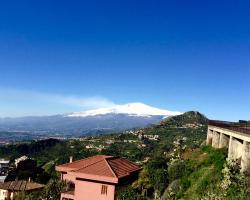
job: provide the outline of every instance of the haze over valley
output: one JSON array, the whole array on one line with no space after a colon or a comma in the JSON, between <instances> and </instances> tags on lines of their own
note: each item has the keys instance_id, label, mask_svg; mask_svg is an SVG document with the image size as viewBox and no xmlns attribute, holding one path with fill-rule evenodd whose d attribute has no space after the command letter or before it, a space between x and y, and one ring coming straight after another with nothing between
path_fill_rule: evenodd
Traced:
<instances>
[{"instance_id":1,"label":"haze over valley","mask_svg":"<svg viewBox=\"0 0 250 200\"><path fill-rule=\"evenodd\" d=\"M89 135L93 135L116 132L121 132L132 129L146 127L155 124L168 117L183 114L180 112L161 109L146 105L142 103L130 103L128 104L120 105L104 108L80 112L76 112L57 115L49 116L34 116L14 118L0 118L0 129L2 138L8 136L9 140L18 139L36 139L50 137L59 137L63 138L84 136ZM8 132L11 134L4 134L4 132Z\"/></svg>"}]
</instances>

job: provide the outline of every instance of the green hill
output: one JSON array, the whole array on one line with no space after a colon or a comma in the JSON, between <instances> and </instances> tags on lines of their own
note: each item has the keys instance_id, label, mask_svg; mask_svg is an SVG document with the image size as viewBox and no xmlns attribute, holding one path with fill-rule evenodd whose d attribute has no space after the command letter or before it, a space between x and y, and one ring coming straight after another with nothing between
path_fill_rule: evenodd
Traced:
<instances>
[{"instance_id":1,"label":"green hill","mask_svg":"<svg viewBox=\"0 0 250 200\"><path fill-rule=\"evenodd\" d=\"M188 111L190 112L185 112L184 114L176 116L170 117L164 120L160 123L160 125L170 127L196 127L204 125L207 125L208 121L208 119L202 114L196 111Z\"/></svg>"},{"instance_id":2,"label":"green hill","mask_svg":"<svg viewBox=\"0 0 250 200\"><path fill-rule=\"evenodd\" d=\"M148 199L154 199L155 195L159 195L159 199L165 200L170 199L195 200L199 199L206 200L245 200L249 199L250 191L250 178L249 174L244 174L240 173L240 169L237 162L234 163L226 160L227 156L227 149L215 149L210 146L201 146L202 142L205 140L208 120L205 116L198 112L191 111L178 116L171 117L164 120L158 125L153 126L144 130L144 134L152 134L159 135L160 141L149 143L150 150L146 151L151 159L144 166L138 180L134 185L140 194L147 194Z\"/></svg>"},{"instance_id":3,"label":"green hill","mask_svg":"<svg viewBox=\"0 0 250 200\"><path fill-rule=\"evenodd\" d=\"M206 138L207 126L208 119L203 115L198 112L190 111L178 116L169 117L157 125L146 128L142 130L145 136L151 135L155 135L159 136L159 141L145 141L146 145L147 145L143 153L145 157L150 157L163 154L170 151L173 147L173 141L177 138L185 138L187 147L194 148L199 147Z\"/></svg>"}]
</instances>

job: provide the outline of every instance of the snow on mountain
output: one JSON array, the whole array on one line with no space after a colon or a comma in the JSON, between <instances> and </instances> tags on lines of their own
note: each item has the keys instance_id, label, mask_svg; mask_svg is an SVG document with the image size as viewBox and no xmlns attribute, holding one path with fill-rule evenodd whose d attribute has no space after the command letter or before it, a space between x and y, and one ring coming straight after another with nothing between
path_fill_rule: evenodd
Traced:
<instances>
[{"instance_id":1,"label":"snow on mountain","mask_svg":"<svg viewBox=\"0 0 250 200\"><path fill-rule=\"evenodd\" d=\"M140 116L144 117L157 116L162 116L166 117L171 116L183 114L181 112L171 111L161 109L149 106L142 103L128 103L130 104L120 105L115 106L108 108L103 108L86 111L80 112L76 112L64 115L67 117L85 117L101 115L112 114L126 114L132 116Z\"/></svg>"}]
</instances>

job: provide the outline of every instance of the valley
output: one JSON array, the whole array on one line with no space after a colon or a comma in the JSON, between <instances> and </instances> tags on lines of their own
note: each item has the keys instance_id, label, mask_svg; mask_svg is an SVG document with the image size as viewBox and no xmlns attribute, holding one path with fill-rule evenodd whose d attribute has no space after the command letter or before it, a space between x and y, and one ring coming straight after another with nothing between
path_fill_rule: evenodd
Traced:
<instances>
[{"instance_id":1,"label":"valley","mask_svg":"<svg viewBox=\"0 0 250 200\"><path fill-rule=\"evenodd\" d=\"M36 140L19 142L15 142L11 144L0 146L0 157L10 161L10 166L14 160L25 156L37 164L29 169L10 168L5 181L11 181L17 179L27 179L32 176L32 181L45 184L45 188L41 191L25 197L32 200L44 198L49 199L50 193L55 190L61 191L60 187L59 174L55 171L55 167L70 162L98 155L111 155L117 158L125 158L143 168L137 178L128 188L117 190L117 200L125 200L180 199L190 200L203 199L210 199L212 195L221 196L221 194L226 194L228 198L221 198L227 200L237 195L237 198L246 199L250 193L249 188L249 180L250 176L246 174L241 181L237 178L233 180L235 185L231 185L220 194L221 189L221 185L227 178L224 171L229 167L238 176L240 172L236 164L229 164L226 159L228 151L224 148L220 149L215 149L205 144L207 132L208 119L199 112L191 111L183 114L166 118L156 124L143 128L133 129L121 132L117 132L97 135L93 135L60 139L53 138L42 140Z\"/></svg>"},{"instance_id":2,"label":"valley","mask_svg":"<svg viewBox=\"0 0 250 200\"><path fill-rule=\"evenodd\" d=\"M159 123L164 118L180 114L182 112L170 111L149 106L142 103L129 103L131 104L120 105L108 108L105 108L94 110L49 116L41 116L13 118L0 118L0 135L1 141L12 142L34 140L39 140L49 138L66 139L105 134L116 132L123 132L127 130L142 128Z\"/></svg>"}]
</instances>

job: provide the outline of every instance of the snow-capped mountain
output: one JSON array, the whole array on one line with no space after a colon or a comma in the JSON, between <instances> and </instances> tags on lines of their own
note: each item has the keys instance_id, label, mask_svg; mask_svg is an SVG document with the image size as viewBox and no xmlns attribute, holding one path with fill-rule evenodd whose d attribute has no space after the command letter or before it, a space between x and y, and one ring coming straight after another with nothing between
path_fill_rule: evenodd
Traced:
<instances>
[{"instance_id":1,"label":"snow-capped mountain","mask_svg":"<svg viewBox=\"0 0 250 200\"><path fill-rule=\"evenodd\" d=\"M103 133L117 132L135 128L142 128L154 124L159 123L162 119L167 117L181 114L180 112L176 112L160 109L146 105L142 103L130 103L123 105L119 105L109 108L104 108L80 112L76 112L68 114L57 115L51 116L29 117L11 118L6 118L0 119L0 131L27 131L31 133L54 133L58 134L63 133L73 135L79 135Z\"/></svg>"},{"instance_id":2,"label":"snow-capped mountain","mask_svg":"<svg viewBox=\"0 0 250 200\"><path fill-rule=\"evenodd\" d=\"M141 103L130 103L128 104L122 105L118 105L108 108L104 108L91 110L87 111L70 113L65 115L67 117L85 117L101 115L114 114L126 114L130 116L141 116L145 117L156 116L161 116L165 117L183 114L181 112L171 111L161 109L149 106L145 104Z\"/></svg>"}]
</instances>

